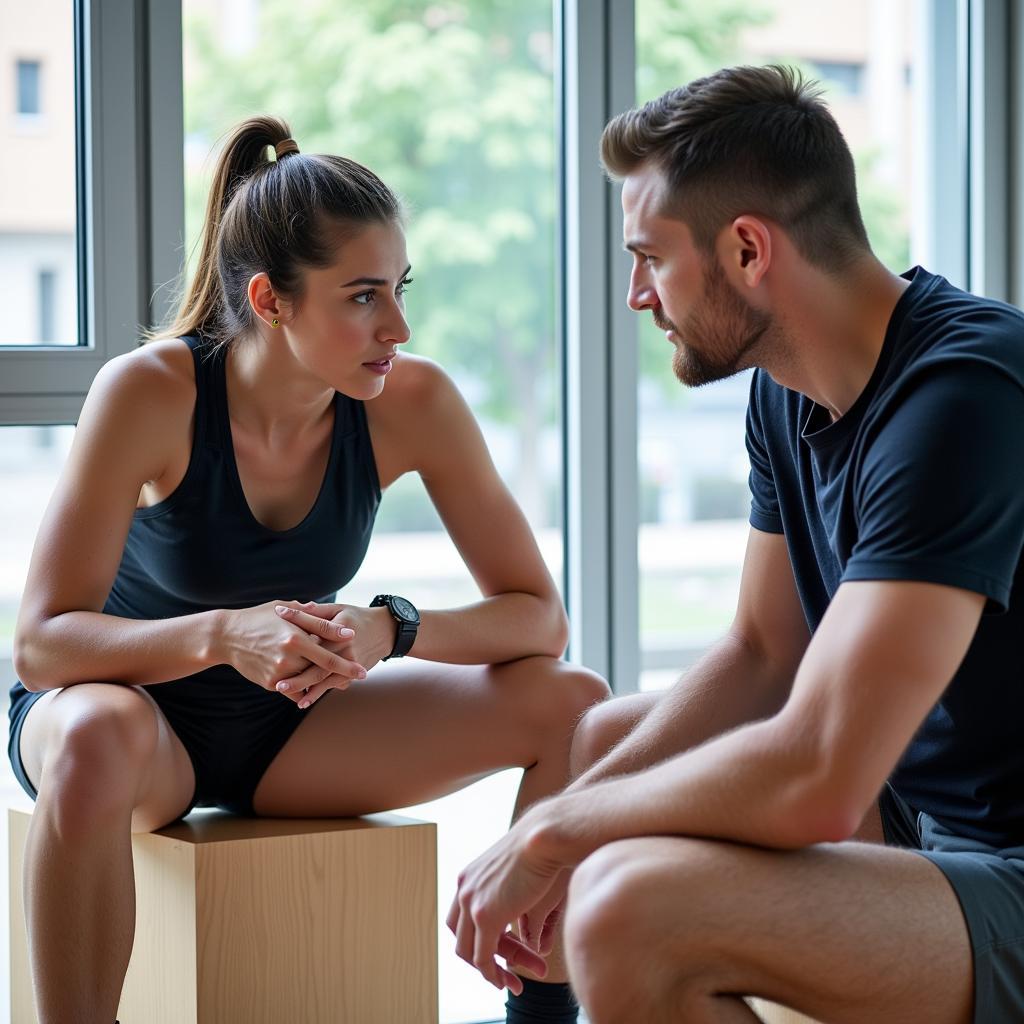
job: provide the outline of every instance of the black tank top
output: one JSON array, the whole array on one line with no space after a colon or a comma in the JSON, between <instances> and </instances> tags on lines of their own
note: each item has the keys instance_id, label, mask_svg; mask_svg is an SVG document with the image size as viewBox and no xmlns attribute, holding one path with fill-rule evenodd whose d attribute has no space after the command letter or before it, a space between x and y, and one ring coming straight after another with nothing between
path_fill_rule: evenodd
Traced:
<instances>
[{"instance_id":1,"label":"black tank top","mask_svg":"<svg viewBox=\"0 0 1024 1024\"><path fill-rule=\"evenodd\" d=\"M192 337L184 339L193 353L197 395L191 457L185 476L175 491L159 504L135 511L116 578L103 610L107 614L139 619L167 618L217 608L242 608L273 600L328 600L354 576L366 553L380 497L380 490L363 403L335 392L334 423L327 469L317 499L302 523L280 532L260 524L248 506L238 474L228 417L224 348L216 349Z\"/></svg>"}]
</instances>

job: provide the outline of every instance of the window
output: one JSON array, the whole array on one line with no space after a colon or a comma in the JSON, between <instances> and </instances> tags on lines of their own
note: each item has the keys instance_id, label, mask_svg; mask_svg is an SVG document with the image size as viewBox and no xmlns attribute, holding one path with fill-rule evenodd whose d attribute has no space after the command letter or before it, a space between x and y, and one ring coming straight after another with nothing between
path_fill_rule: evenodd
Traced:
<instances>
[{"instance_id":1,"label":"window","mask_svg":"<svg viewBox=\"0 0 1024 1024\"><path fill-rule=\"evenodd\" d=\"M742 63L767 64L781 59L822 80L827 100L847 139L857 163L860 202L874 251L896 273L909 268L913 224L910 203L921 168L913 143L913 94L904 69L915 59L913 0L887 4L810 5L799 0L767 0L759 5L725 4L691 22L666 0L637 0L637 99L641 102L716 67ZM725 632L735 611L749 510L744 424L749 372L702 389L686 390L673 378L665 337L642 317L638 439L640 530L641 689L669 686L683 668ZM876 45L883 29L888 43Z\"/></svg>"},{"instance_id":2,"label":"window","mask_svg":"<svg viewBox=\"0 0 1024 1024\"><path fill-rule=\"evenodd\" d=\"M821 80L828 83L836 92L858 97L863 92L864 65L860 63L848 62L834 62L817 60L809 62L815 75ZM909 64L903 72L906 79L909 72Z\"/></svg>"},{"instance_id":3,"label":"window","mask_svg":"<svg viewBox=\"0 0 1024 1024\"><path fill-rule=\"evenodd\" d=\"M180 14L174 4L98 4L88 0L38 0L30 4L6 4L0 34L0 103L8 113L0 122L4 156L0 180L0 270L6 301L0 327L0 424L73 422L96 371L108 358L135 346L140 327L149 323L166 295L155 284L172 278L180 260L180 173L176 200L173 163L163 150L180 137ZM176 78L166 79L169 49L177 60ZM150 133L141 129L152 123L171 124L171 129ZM41 268L55 275L45 282L37 275ZM159 232L160 246L150 243Z\"/></svg>"},{"instance_id":4,"label":"window","mask_svg":"<svg viewBox=\"0 0 1024 1024\"><path fill-rule=\"evenodd\" d=\"M387 0L334 0L295 6L293 0L223 3L212 0L185 0L183 50L187 251L195 249L219 138L244 117L269 112L285 118L303 151L341 153L365 163L402 194L409 204L408 247L415 280L405 300L413 335L407 350L433 357L452 375L480 422L499 471L523 507L555 579L562 577L562 469L561 356L556 317L557 184L552 0L497 5L487 0L455 0L442 4L395 4ZM406 595L421 607L454 607L479 599L479 592L433 510L418 476L401 478L385 493L367 559L338 599L365 606L376 592ZM416 812L439 822L439 906L448 907L457 871L507 829L519 773L510 771ZM441 913L441 1021L462 1021L498 1017L503 997L456 957Z\"/></svg>"},{"instance_id":5,"label":"window","mask_svg":"<svg viewBox=\"0 0 1024 1024\"><path fill-rule=\"evenodd\" d=\"M566 144L592 170L600 124L636 96L643 99L731 60L802 59L809 70L861 65L860 87L830 93L859 161L875 246L899 270L909 250L956 282L981 288L1013 255L998 236L1024 204L1010 202L1021 126L1007 136L999 102L1020 93L1016 72L1024 22L1010 5L897 3L882 26L868 19L886 6L867 0L828 6L808 0L724 0L702 7L687 0L634 0L621 0L499 4L486 0L412 4L383 0L307 0L273 22L283 0L192 0L109 5L87 0L5 5L0 57L5 157L0 172L0 276L10 297L0 328L0 485L12 499L0 513L0 676L10 677L9 642L33 537L72 433L70 424L99 365L135 344L139 326L155 322L173 303L172 282L185 247L184 208L194 238L202 163L219 131L276 97L301 97L302 115L291 115L301 145L360 155L414 199L412 249L419 277L409 301L419 343L445 345L459 287L498 279L504 288L474 305L455 352L444 357L484 422L500 469L524 493L550 565L559 577L563 542L587 535L578 555L584 596L605 593L611 566L640 560L640 585L627 588L642 608L640 637L628 617L597 616L582 628L593 649L641 651L644 687L666 685L731 618L745 526L740 381L689 396L666 373L662 339L643 338L639 372L608 372L592 401L641 411L589 430L584 470L602 479L574 511L566 534L560 529L562 433L578 417L563 410L554 296L563 288L556 244L556 74L550 24L567 11L608 49L578 77L582 106L615 97L597 119L567 103ZM391 553L377 544L352 597L425 584L408 553L431 550L436 601L454 602L470 591L412 479L394 486L381 513ZM444 838L439 861L442 917L456 869L503 827L516 779L508 772L422 813L453 821L490 814L462 848ZM597 323L614 320L623 298L603 287L616 232L595 239L588 233L617 202L588 179L574 200L577 217L565 232L587 238L590 259L578 290ZM500 998L451 955L447 935L442 944L442 1019L452 1022L499 1016ZM498 328L530 358L508 364L501 378L524 388L511 394L494 388ZM616 500L637 508L641 531L591 527ZM618 366L612 346L595 351L591 332L569 336L588 369ZM302 78L334 62L342 47L348 62L321 90L307 92ZM448 259L452 239L490 264L489 274ZM721 456L698 462L690 440L699 423ZM974 184L976 237L968 231L968 163ZM963 111L981 82L984 102L972 111L970 140ZM505 274L511 252L519 268L535 260L535 275ZM614 678L620 691L636 686L635 671ZM378 103L387 101L387 131L380 131ZM1024 260L1014 262L1019 302Z\"/></svg>"},{"instance_id":6,"label":"window","mask_svg":"<svg viewBox=\"0 0 1024 1024\"><path fill-rule=\"evenodd\" d=\"M19 115L36 116L41 115L41 90L40 86L41 72L41 63L37 60L19 60L16 67L17 81L17 93L16 110Z\"/></svg>"}]
</instances>

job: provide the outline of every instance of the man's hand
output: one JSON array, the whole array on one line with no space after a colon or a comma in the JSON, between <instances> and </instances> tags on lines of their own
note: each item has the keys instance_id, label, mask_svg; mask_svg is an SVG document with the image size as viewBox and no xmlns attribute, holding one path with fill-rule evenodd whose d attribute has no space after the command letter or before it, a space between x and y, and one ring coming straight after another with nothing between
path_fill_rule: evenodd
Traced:
<instances>
[{"instance_id":1,"label":"man's hand","mask_svg":"<svg viewBox=\"0 0 1024 1024\"><path fill-rule=\"evenodd\" d=\"M553 930L562 911L569 874L567 867L544 851L543 829L535 812L529 812L509 833L460 873L457 892L447 918L448 926L456 936L456 952L461 958L474 965L486 979L500 989L506 987L517 994L522 988L521 980L512 972L512 968L521 968L542 976L546 971L545 953L550 952ZM524 938L517 938L509 929L511 922L519 922ZM495 959L500 956L507 962L504 968Z\"/></svg>"}]
</instances>

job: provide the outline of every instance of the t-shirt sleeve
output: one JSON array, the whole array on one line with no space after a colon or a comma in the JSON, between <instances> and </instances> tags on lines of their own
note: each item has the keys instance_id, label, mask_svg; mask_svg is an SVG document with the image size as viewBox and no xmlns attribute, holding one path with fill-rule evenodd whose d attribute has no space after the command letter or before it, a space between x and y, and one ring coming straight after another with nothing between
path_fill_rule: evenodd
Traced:
<instances>
[{"instance_id":1,"label":"t-shirt sleeve","mask_svg":"<svg viewBox=\"0 0 1024 1024\"><path fill-rule=\"evenodd\" d=\"M842 580L897 579L939 583L978 592L989 598L990 610L1006 610L1024 538L1024 389L1013 377L988 363L962 361L916 373L889 415L874 427L853 483L859 533L844 570Z\"/></svg>"},{"instance_id":2,"label":"t-shirt sleeve","mask_svg":"<svg viewBox=\"0 0 1024 1024\"><path fill-rule=\"evenodd\" d=\"M750 462L749 487L751 494L751 506L749 521L754 528L768 533L784 533L779 506L779 501L761 416L761 401L759 391L763 371L757 370L752 376L746 419L745 440Z\"/></svg>"}]
</instances>

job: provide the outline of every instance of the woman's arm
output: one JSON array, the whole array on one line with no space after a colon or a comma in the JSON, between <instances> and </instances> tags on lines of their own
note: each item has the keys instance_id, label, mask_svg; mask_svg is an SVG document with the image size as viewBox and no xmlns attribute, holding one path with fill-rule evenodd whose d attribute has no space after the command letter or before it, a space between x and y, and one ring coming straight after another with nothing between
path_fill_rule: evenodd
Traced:
<instances>
[{"instance_id":1,"label":"woman's arm","mask_svg":"<svg viewBox=\"0 0 1024 1024\"><path fill-rule=\"evenodd\" d=\"M483 594L482 601L454 610L421 610L421 624L411 655L428 660L468 664L498 663L532 655L561 656L567 643L568 627L563 604L523 513L497 473L473 415L450 378L433 362L404 354L382 396L367 405L382 487L407 470L419 472L448 532Z\"/></svg>"},{"instance_id":2,"label":"woman's arm","mask_svg":"<svg viewBox=\"0 0 1024 1024\"><path fill-rule=\"evenodd\" d=\"M195 398L191 361L173 357L166 346L152 346L112 360L98 373L86 400L69 457L46 511L35 544L15 632L14 670L27 688L39 691L93 680L137 684L167 682L224 662L233 663L251 679L265 686L319 658L345 672L346 664L274 614L273 605L239 612L214 611L163 620L131 620L101 613L118 567L142 485L159 479L171 459L172 446L189 442ZM254 652L263 654L260 664L253 663Z\"/></svg>"}]
</instances>

